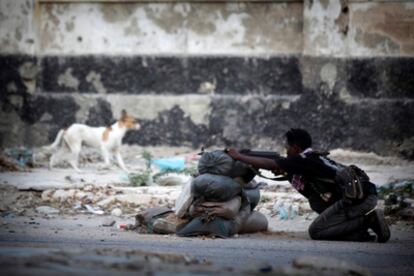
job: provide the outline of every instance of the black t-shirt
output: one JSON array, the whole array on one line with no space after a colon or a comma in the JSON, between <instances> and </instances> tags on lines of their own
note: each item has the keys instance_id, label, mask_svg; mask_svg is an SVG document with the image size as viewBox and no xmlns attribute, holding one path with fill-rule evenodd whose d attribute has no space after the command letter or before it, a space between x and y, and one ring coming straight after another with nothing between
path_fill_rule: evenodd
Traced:
<instances>
[{"instance_id":1,"label":"black t-shirt","mask_svg":"<svg viewBox=\"0 0 414 276\"><path fill-rule=\"evenodd\" d=\"M310 153L292 156L276 160L279 167L285 171L290 182L292 183L293 175L301 176L304 183L304 190L297 190L307 198L308 198L312 208L316 211L312 205L316 201L321 201L319 203L324 206L316 209L324 209L341 198L341 194L340 187L335 183L333 183L339 164L328 158L319 154L310 152ZM329 193L333 194L329 202L324 202L320 196L320 194Z\"/></svg>"}]
</instances>

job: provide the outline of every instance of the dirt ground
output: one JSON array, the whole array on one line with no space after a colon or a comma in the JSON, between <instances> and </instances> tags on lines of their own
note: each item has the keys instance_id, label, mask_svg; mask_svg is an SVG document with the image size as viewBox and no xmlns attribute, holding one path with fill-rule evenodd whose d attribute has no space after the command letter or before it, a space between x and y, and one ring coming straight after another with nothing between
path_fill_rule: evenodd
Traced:
<instances>
[{"instance_id":1,"label":"dirt ground","mask_svg":"<svg viewBox=\"0 0 414 276\"><path fill-rule=\"evenodd\" d=\"M367 243L322 242L310 240L306 232L309 225L316 216L310 209L305 199L293 190L287 182L273 182L259 178L255 179L269 184L261 191L262 197L257 209L268 217L269 223L268 232L249 235L238 235L226 240L206 238L180 238L173 235L160 235L140 234L122 229L122 225L134 223L134 214L151 206L173 207L184 183L192 179L187 174L168 174L159 178L150 186L134 187L126 173L115 166L103 169L98 151L86 150L81 159L82 172L78 173L63 164L50 172L47 167L47 156L39 149L35 149L35 167L23 172L0 172L0 267L9 274L29 275L49 273L78 274L96 273L115 274L152 273L161 274L173 272L180 274L228 274L236 272L246 274L271 272L280 275L333 275L370 275L413 275L414 267L411 260L414 256L414 229L412 220L393 220L391 240L387 244ZM348 164L354 163L364 169L378 186L385 186L393 182L414 179L414 163L392 157L381 157L374 154L335 150L331 157L336 160ZM142 156L143 151L150 152L153 158L183 157L187 168L194 168L197 163L197 150L185 148L147 148L124 146L123 151L124 161L132 173L140 173L146 169L146 161ZM288 217L283 219L277 209L281 201L287 209ZM152 174L158 173L156 166L152 166ZM380 206L384 208L384 201L380 201Z\"/></svg>"}]
</instances>

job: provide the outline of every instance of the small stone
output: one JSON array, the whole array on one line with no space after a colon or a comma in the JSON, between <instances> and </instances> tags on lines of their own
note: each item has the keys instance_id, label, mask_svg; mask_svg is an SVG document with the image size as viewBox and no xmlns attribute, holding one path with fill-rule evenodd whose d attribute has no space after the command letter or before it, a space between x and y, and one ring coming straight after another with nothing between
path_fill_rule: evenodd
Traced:
<instances>
[{"instance_id":1,"label":"small stone","mask_svg":"<svg viewBox=\"0 0 414 276\"><path fill-rule=\"evenodd\" d=\"M111 215L117 216L121 216L122 214L122 210L120 208L116 208L111 211Z\"/></svg>"},{"instance_id":2,"label":"small stone","mask_svg":"<svg viewBox=\"0 0 414 276\"><path fill-rule=\"evenodd\" d=\"M111 226L115 225L116 221L111 219L108 219L103 221L102 226L107 227L113 227Z\"/></svg>"}]
</instances>

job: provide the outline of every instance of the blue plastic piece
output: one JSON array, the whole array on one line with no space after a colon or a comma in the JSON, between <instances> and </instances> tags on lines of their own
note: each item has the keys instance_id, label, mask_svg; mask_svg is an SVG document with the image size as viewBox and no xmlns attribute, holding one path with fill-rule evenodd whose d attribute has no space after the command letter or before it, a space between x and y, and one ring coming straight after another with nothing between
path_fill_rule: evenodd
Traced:
<instances>
[{"instance_id":1,"label":"blue plastic piece","mask_svg":"<svg viewBox=\"0 0 414 276\"><path fill-rule=\"evenodd\" d=\"M165 158L153 160L152 163L157 166L163 171L167 171L165 170L172 171L182 171L185 167L185 159L182 157L174 157L172 158Z\"/></svg>"},{"instance_id":2,"label":"blue plastic piece","mask_svg":"<svg viewBox=\"0 0 414 276\"><path fill-rule=\"evenodd\" d=\"M279 219L282 220L287 220L288 218L288 213L284 206L280 206L279 209Z\"/></svg>"}]
</instances>

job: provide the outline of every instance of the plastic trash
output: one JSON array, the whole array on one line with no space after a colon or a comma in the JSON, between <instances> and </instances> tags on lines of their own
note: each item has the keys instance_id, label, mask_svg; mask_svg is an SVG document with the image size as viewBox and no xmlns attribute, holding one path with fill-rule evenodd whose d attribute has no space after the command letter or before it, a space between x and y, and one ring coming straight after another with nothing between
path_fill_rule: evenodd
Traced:
<instances>
[{"instance_id":1,"label":"plastic trash","mask_svg":"<svg viewBox=\"0 0 414 276\"><path fill-rule=\"evenodd\" d=\"M299 206L296 204L292 204L291 206L290 215L290 219L293 219L298 215L299 211Z\"/></svg>"},{"instance_id":2,"label":"plastic trash","mask_svg":"<svg viewBox=\"0 0 414 276\"><path fill-rule=\"evenodd\" d=\"M103 215L104 213L104 211L93 208L91 205L85 204L84 206L89 212L94 214Z\"/></svg>"},{"instance_id":3,"label":"plastic trash","mask_svg":"<svg viewBox=\"0 0 414 276\"><path fill-rule=\"evenodd\" d=\"M288 213L288 212L283 204L281 205L280 205L278 210L279 214L279 219L282 220L287 220L289 218Z\"/></svg>"},{"instance_id":4,"label":"plastic trash","mask_svg":"<svg viewBox=\"0 0 414 276\"><path fill-rule=\"evenodd\" d=\"M128 173L124 172L120 174L119 177L120 181L125 182L129 182L130 180Z\"/></svg>"},{"instance_id":5,"label":"plastic trash","mask_svg":"<svg viewBox=\"0 0 414 276\"><path fill-rule=\"evenodd\" d=\"M163 171L181 171L184 169L185 165L185 158L181 157L174 157L172 158L165 158L153 160L152 163L157 166Z\"/></svg>"},{"instance_id":6,"label":"plastic trash","mask_svg":"<svg viewBox=\"0 0 414 276\"><path fill-rule=\"evenodd\" d=\"M18 147L20 148L16 148L6 149L5 152L6 155L15 160L16 164L21 167L32 166L33 166L33 150L25 147Z\"/></svg>"},{"instance_id":7,"label":"plastic trash","mask_svg":"<svg viewBox=\"0 0 414 276\"><path fill-rule=\"evenodd\" d=\"M180 218L184 217L188 210L193 200L193 197L191 193L191 188L192 178L185 183L183 185L182 190L180 194L175 203L174 209L173 209L176 215Z\"/></svg>"}]
</instances>

